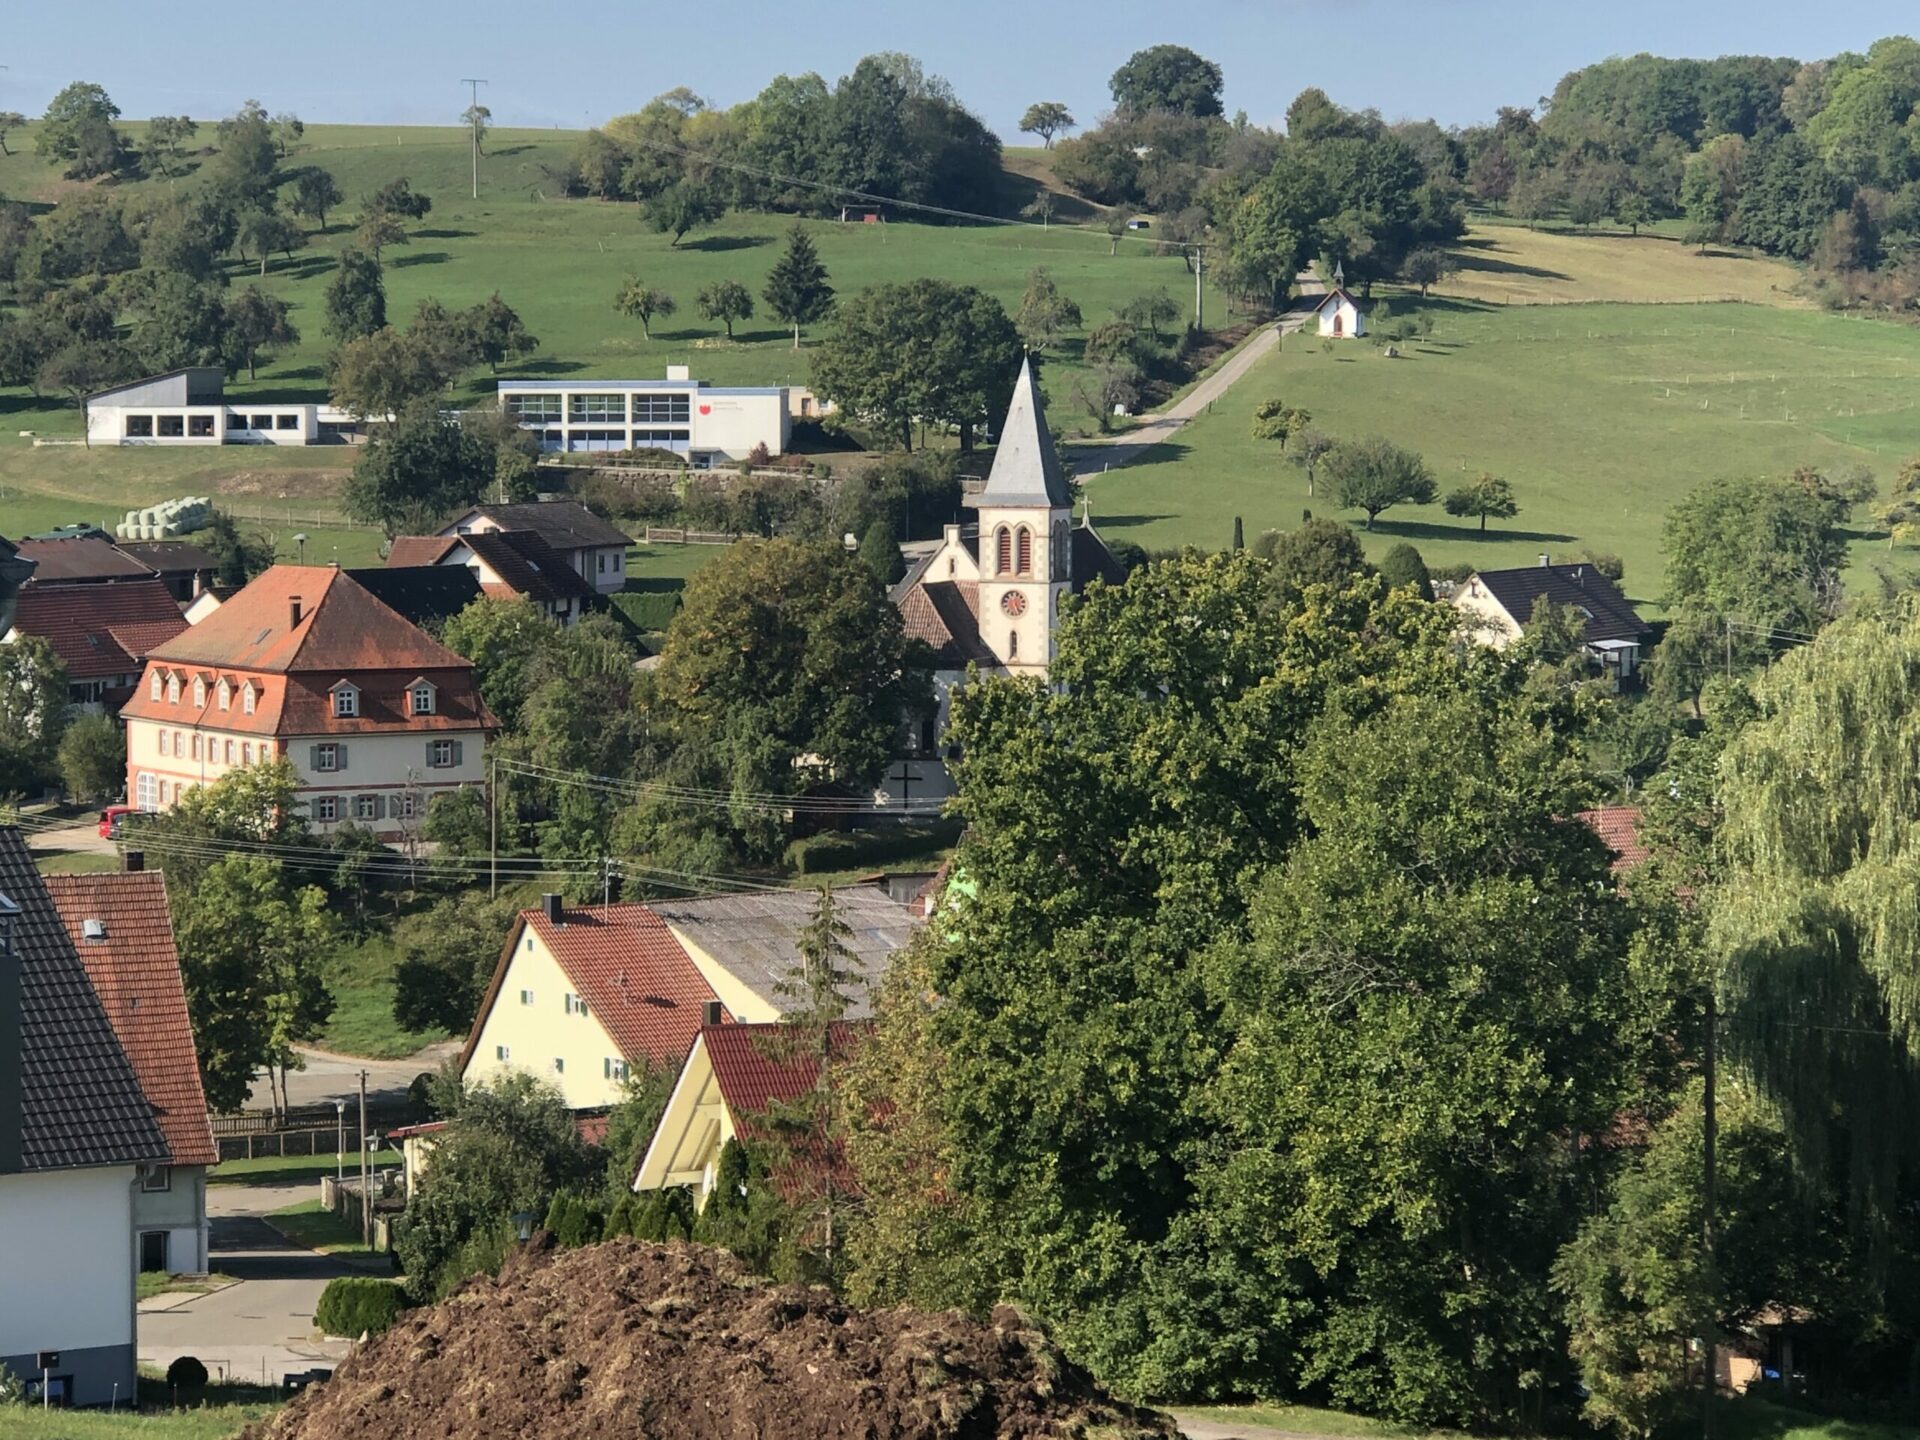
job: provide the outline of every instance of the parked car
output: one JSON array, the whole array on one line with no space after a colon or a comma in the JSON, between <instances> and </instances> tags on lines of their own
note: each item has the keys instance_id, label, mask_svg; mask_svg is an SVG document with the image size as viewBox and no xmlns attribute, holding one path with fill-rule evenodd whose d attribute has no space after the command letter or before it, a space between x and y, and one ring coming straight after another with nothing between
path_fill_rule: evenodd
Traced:
<instances>
[{"instance_id":1,"label":"parked car","mask_svg":"<svg viewBox=\"0 0 1920 1440\"><path fill-rule=\"evenodd\" d=\"M98 829L99 837L116 840L123 837L129 817L142 813L137 806L121 804L105 807L102 811Z\"/></svg>"}]
</instances>

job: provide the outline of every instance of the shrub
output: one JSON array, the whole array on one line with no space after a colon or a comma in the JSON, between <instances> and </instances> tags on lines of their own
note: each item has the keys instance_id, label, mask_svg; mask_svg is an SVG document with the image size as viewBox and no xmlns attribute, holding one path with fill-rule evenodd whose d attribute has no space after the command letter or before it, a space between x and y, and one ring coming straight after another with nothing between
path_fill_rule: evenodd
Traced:
<instances>
[{"instance_id":1,"label":"shrub","mask_svg":"<svg viewBox=\"0 0 1920 1440\"><path fill-rule=\"evenodd\" d=\"M342 1276L331 1281L322 1293L314 1314L315 1324L324 1334L356 1338L362 1334L377 1335L389 1328L406 1305L400 1288L391 1281L372 1277Z\"/></svg>"},{"instance_id":2,"label":"shrub","mask_svg":"<svg viewBox=\"0 0 1920 1440\"><path fill-rule=\"evenodd\" d=\"M597 1242L602 1235L602 1217L580 1196L564 1192L554 1195L542 1226L562 1248L575 1248Z\"/></svg>"},{"instance_id":3,"label":"shrub","mask_svg":"<svg viewBox=\"0 0 1920 1440\"><path fill-rule=\"evenodd\" d=\"M762 441L755 444L749 452L747 458L747 464L753 467L762 467L770 464L771 456L768 446Z\"/></svg>"},{"instance_id":4,"label":"shrub","mask_svg":"<svg viewBox=\"0 0 1920 1440\"><path fill-rule=\"evenodd\" d=\"M1584 552L1584 557L1598 573L1617 583L1624 578L1624 560L1619 556L1589 549Z\"/></svg>"},{"instance_id":5,"label":"shrub","mask_svg":"<svg viewBox=\"0 0 1920 1440\"><path fill-rule=\"evenodd\" d=\"M194 1356L182 1355L175 1358L168 1366L166 1372L166 1384L174 1391L194 1393L204 1389L209 1382L209 1373L205 1365Z\"/></svg>"},{"instance_id":6,"label":"shrub","mask_svg":"<svg viewBox=\"0 0 1920 1440\"><path fill-rule=\"evenodd\" d=\"M943 819L925 824L895 825L861 831L829 832L801 838L789 844L784 854L784 864L799 876L876 866L888 863L926 857L957 842L963 826L958 819Z\"/></svg>"},{"instance_id":7,"label":"shrub","mask_svg":"<svg viewBox=\"0 0 1920 1440\"><path fill-rule=\"evenodd\" d=\"M690 1189L685 1186L652 1191L637 1199L631 1211L629 1233L640 1240L661 1241L691 1238L695 1220L695 1214Z\"/></svg>"}]
</instances>

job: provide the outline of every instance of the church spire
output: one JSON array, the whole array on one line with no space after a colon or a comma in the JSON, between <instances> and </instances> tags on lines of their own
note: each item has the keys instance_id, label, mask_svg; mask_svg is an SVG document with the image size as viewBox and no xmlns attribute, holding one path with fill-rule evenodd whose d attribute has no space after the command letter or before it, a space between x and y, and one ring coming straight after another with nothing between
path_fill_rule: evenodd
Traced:
<instances>
[{"instance_id":1,"label":"church spire","mask_svg":"<svg viewBox=\"0 0 1920 1440\"><path fill-rule=\"evenodd\" d=\"M999 436L991 471L983 491L966 499L971 506L1054 508L1069 508L1070 497L1044 417L1042 401L1030 359L1024 359Z\"/></svg>"}]
</instances>

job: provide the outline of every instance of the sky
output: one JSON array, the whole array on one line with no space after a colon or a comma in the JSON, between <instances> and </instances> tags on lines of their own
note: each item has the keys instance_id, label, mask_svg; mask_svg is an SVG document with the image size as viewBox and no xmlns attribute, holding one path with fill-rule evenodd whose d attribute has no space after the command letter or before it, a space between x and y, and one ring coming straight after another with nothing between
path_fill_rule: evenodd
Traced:
<instances>
[{"instance_id":1,"label":"sky","mask_svg":"<svg viewBox=\"0 0 1920 1440\"><path fill-rule=\"evenodd\" d=\"M1920 28L1912 0L1860 0L1810 5L1801 0L1213 0L1203 6L1131 0L605 0L525 0L323 0L319 5L203 0L169 20L147 0L68 0L57 5L13 5L0 40L0 109L38 114L61 85L78 78L103 83L128 119L183 113L205 120L232 113L247 97L315 123L452 124L468 101L464 77L486 78L481 94L497 125L580 128L638 108L658 92L683 84L720 106L751 97L772 75L815 70L833 81L873 50L905 50L951 82L962 99L1010 144L1027 103L1060 99L1088 126L1108 107L1107 77L1134 50L1165 41L1187 45L1223 66L1226 110L1275 126L1298 91L1317 84L1343 105L1461 125L1488 119L1500 104L1536 104L1565 72L1612 54L1714 55L1745 52L1815 59Z\"/></svg>"}]
</instances>

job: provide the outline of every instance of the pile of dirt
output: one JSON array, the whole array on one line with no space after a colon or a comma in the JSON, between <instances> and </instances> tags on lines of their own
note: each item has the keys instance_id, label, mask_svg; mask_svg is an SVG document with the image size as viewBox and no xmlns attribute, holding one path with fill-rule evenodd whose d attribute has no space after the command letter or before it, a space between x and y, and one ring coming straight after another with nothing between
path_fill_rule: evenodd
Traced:
<instances>
[{"instance_id":1,"label":"pile of dirt","mask_svg":"<svg viewBox=\"0 0 1920 1440\"><path fill-rule=\"evenodd\" d=\"M1010 1308L984 1323L956 1312L854 1310L823 1291L772 1285L751 1277L726 1253L679 1243L662 1245L623 1239L572 1251L526 1246L496 1280L471 1280L441 1305L411 1312L343 1364L329 1382L301 1394L283 1412L247 1431L244 1440L432 1440L479 1435L530 1440L915 1440L1038 1440L1042 1437L1160 1440L1177 1433L1165 1418L1112 1401Z\"/></svg>"}]
</instances>

